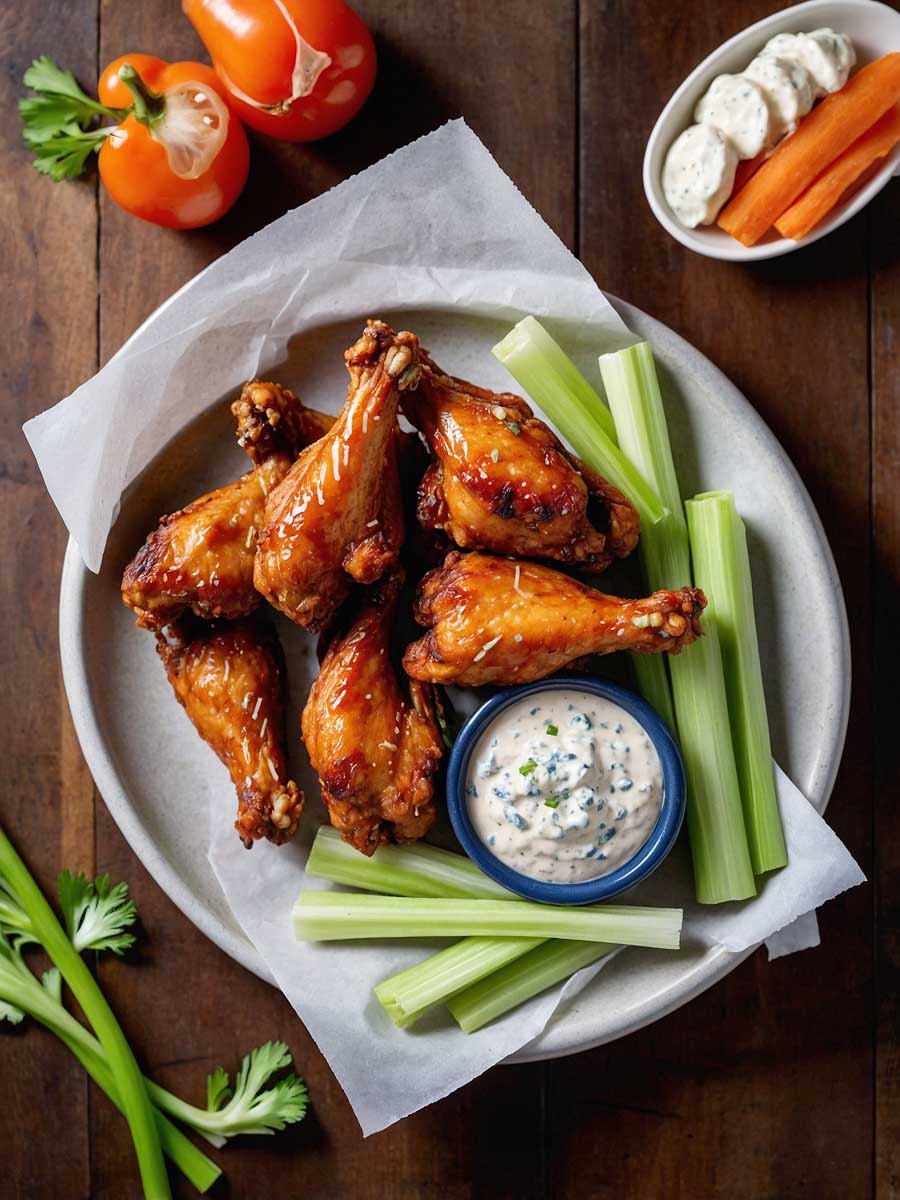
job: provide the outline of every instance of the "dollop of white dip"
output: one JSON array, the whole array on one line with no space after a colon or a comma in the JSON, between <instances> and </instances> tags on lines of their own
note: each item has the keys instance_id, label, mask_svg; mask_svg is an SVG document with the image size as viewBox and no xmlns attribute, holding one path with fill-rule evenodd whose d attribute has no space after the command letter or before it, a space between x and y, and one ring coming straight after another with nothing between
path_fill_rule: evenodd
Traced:
<instances>
[{"instance_id":1,"label":"dollop of white dip","mask_svg":"<svg viewBox=\"0 0 900 1200\"><path fill-rule=\"evenodd\" d=\"M482 733L469 759L466 786L468 812L476 833L497 858L529 878L558 883L577 883L609 874L630 860L650 837L660 813L663 795L663 773L659 756L645 728L621 706L593 694L573 689L547 689L509 705Z\"/></svg>"},{"instance_id":2,"label":"dollop of white dip","mask_svg":"<svg viewBox=\"0 0 900 1200\"><path fill-rule=\"evenodd\" d=\"M714 126L730 139L740 159L753 159L764 149L774 144L775 134L773 117L762 88L754 81L742 75L723 74L715 78L695 107L694 120L699 123Z\"/></svg>"},{"instance_id":3,"label":"dollop of white dip","mask_svg":"<svg viewBox=\"0 0 900 1200\"><path fill-rule=\"evenodd\" d=\"M815 93L811 76L803 65L790 58L782 58L769 54L761 54L750 63L744 74L760 86L769 105L773 120L775 143L794 131L800 119L809 113L813 105Z\"/></svg>"},{"instance_id":4,"label":"dollop of white dip","mask_svg":"<svg viewBox=\"0 0 900 1200\"><path fill-rule=\"evenodd\" d=\"M816 99L840 90L846 84L850 71L857 61L851 38L828 27L824 27L807 34L779 34L768 41L762 53L794 60L806 69L813 81Z\"/></svg>"},{"instance_id":5,"label":"dollop of white dip","mask_svg":"<svg viewBox=\"0 0 900 1200\"><path fill-rule=\"evenodd\" d=\"M689 228L714 222L722 206L731 194L739 156L731 140L720 130L711 125L700 124L689 127L674 141L667 154L662 175L663 192L667 203L681 224Z\"/></svg>"}]
</instances>

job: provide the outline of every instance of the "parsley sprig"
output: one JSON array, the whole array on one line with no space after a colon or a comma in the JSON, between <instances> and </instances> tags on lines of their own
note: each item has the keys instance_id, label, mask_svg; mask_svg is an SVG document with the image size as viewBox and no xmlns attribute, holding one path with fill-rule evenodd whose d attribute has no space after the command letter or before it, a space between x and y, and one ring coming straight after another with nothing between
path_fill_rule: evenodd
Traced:
<instances>
[{"instance_id":1,"label":"parsley sprig","mask_svg":"<svg viewBox=\"0 0 900 1200\"><path fill-rule=\"evenodd\" d=\"M47 55L36 59L23 77L24 84L35 94L19 99L19 111L25 126L23 135L25 144L35 155L34 166L42 173L57 181L76 177L84 172L91 154L99 151L108 135L127 115L128 109L113 109L93 99L82 90L71 71L63 70ZM114 123L97 127L95 121L106 116Z\"/></svg>"}]
</instances>

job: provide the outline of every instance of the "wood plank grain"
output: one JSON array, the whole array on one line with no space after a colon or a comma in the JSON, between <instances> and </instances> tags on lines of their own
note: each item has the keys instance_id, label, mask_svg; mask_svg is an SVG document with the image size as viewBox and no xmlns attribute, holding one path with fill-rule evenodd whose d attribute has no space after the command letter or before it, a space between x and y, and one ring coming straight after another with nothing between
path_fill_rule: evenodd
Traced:
<instances>
[{"instance_id":1,"label":"wood plank grain","mask_svg":"<svg viewBox=\"0 0 900 1200\"><path fill-rule=\"evenodd\" d=\"M96 7L90 4L74 7L51 0L47 4L2 9L0 31L4 68L0 76L0 136L4 165L0 188L0 253L6 284L0 291L0 325L4 332L0 388L0 611L4 628L0 656L0 725L4 729L5 773L0 819L48 894L54 892L56 875L63 864L90 870L93 862L92 788L79 763L59 678L57 635L57 588L65 534L21 431L21 423L86 379L96 367L96 197L93 183L55 184L34 172L22 143L16 104L24 71L38 54L55 50L90 86L96 78ZM4 1145L0 1193L42 1200L89 1196L88 1089L82 1070L56 1040L27 1020L14 1031L0 1029L0 1094L10 1123Z\"/></svg>"},{"instance_id":2,"label":"wood plank grain","mask_svg":"<svg viewBox=\"0 0 900 1200\"><path fill-rule=\"evenodd\" d=\"M811 250L748 268L690 255L657 225L642 194L641 165L645 140L667 96L703 55L738 30L779 6L750 0L726 6L648 2L638 6L612 1L581 6L581 254L601 285L639 305L682 333L727 372L768 422L792 458L813 495L835 553L852 619L855 703L844 761L829 819L866 870L870 857L871 770L868 704L870 669L868 504L869 484L865 222L858 220ZM821 916L823 948L771 964L759 952L718 987L655 1026L586 1056L552 1065L548 1111L561 1114L551 1128L550 1155L561 1167L555 1196L577 1196L589 1177L597 1195L726 1195L730 1197L870 1196L872 1062L870 1020L872 997L870 895L859 889L826 907ZM612 98L628 94L628 102L611 114ZM851 1128L854 1147L846 1153L846 1135Z\"/></svg>"},{"instance_id":3,"label":"wood plank grain","mask_svg":"<svg viewBox=\"0 0 900 1200\"><path fill-rule=\"evenodd\" d=\"M874 684L875 712L875 805L874 820L877 952L876 1035L875 1183L877 1200L896 1200L900 1195L900 819L896 802L900 781L896 728L896 692L900 658L900 642L896 629L896 615L900 601L900 186L895 180L870 208L870 231L872 250L872 313L871 364L873 395L872 434L873 474L872 517L873 538L874 630L877 651Z\"/></svg>"},{"instance_id":4,"label":"wood plank grain","mask_svg":"<svg viewBox=\"0 0 900 1200\"><path fill-rule=\"evenodd\" d=\"M136 966L114 962L101 966L101 979L143 1062L162 1083L200 1099L206 1072L220 1063L234 1069L241 1053L265 1038L285 1038L309 1084L314 1110L301 1127L272 1139L244 1142L217 1155L227 1172L230 1195L252 1196L278 1191L320 1200L479 1196L485 1200L543 1195L542 1096L544 1069L538 1065L493 1071L470 1087L365 1142L344 1096L311 1040L283 998L226 958L186 921L141 870L101 804L96 815L99 867L131 882L148 936ZM545 11L519 0L500 0L488 9L472 0L455 0L439 6L408 1L386 7L369 0L356 6L375 32L382 70L373 96L357 123L320 146L289 146L254 137L251 181L233 213L211 229L184 236L143 225L101 199L101 357L103 361L159 302L214 258L261 225L461 112L563 239L573 244L575 223L574 0ZM104 62L130 49L149 46L166 58L205 56L188 23L173 19L170 0L149 0L139 8L103 5L100 54ZM118 1197L128 1178L127 1133L107 1105L97 1102L92 1113L93 1180L96 1197Z\"/></svg>"}]
</instances>

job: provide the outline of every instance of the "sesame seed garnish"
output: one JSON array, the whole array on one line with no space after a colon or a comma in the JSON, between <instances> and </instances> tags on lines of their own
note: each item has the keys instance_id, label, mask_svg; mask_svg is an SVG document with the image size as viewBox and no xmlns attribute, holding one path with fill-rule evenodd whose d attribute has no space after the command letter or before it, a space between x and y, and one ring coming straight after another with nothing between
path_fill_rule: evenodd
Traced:
<instances>
[{"instance_id":1,"label":"sesame seed garnish","mask_svg":"<svg viewBox=\"0 0 900 1200\"><path fill-rule=\"evenodd\" d=\"M341 478L339 466L339 444L337 440L332 442L332 454L333 472L335 481L339 482Z\"/></svg>"},{"instance_id":2,"label":"sesame seed garnish","mask_svg":"<svg viewBox=\"0 0 900 1200\"><path fill-rule=\"evenodd\" d=\"M264 719L260 729L260 737L263 738L266 733L268 722L268 717L264 718Z\"/></svg>"},{"instance_id":3,"label":"sesame seed garnish","mask_svg":"<svg viewBox=\"0 0 900 1200\"><path fill-rule=\"evenodd\" d=\"M242 707L245 711L248 706L250 700L253 696L253 692L248 691L244 695L242 702Z\"/></svg>"},{"instance_id":4,"label":"sesame seed garnish","mask_svg":"<svg viewBox=\"0 0 900 1200\"><path fill-rule=\"evenodd\" d=\"M259 712L262 702L262 697L258 696L252 714L252 719L255 721L258 717Z\"/></svg>"},{"instance_id":5,"label":"sesame seed garnish","mask_svg":"<svg viewBox=\"0 0 900 1200\"><path fill-rule=\"evenodd\" d=\"M387 741L383 741L379 743L379 747L388 749L392 751L396 752L398 748L396 744L392 742Z\"/></svg>"},{"instance_id":6,"label":"sesame seed garnish","mask_svg":"<svg viewBox=\"0 0 900 1200\"><path fill-rule=\"evenodd\" d=\"M379 521L377 518L367 522L367 528L373 528L379 525Z\"/></svg>"},{"instance_id":7,"label":"sesame seed garnish","mask_svg":"<svg viewBox=\"0 0 900 1200\"><path fill-rule=\"evenodd\" d=\"M480 651L474 655L473 660L475 662L481 661L490 650L502 640L502 636L498 636L484 644L484 645Z\"/></svg>"}]
</instances>

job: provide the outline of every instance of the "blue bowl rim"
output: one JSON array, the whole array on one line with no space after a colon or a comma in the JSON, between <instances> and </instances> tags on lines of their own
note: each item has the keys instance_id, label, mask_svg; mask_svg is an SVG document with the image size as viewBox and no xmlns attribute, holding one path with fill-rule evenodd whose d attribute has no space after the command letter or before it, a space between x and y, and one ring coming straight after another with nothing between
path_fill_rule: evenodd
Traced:
<instances>
[{"instance_id":1,"label":"blue bowl rim","mask_svg":"<svg viewBox=\"0 0 900 1200\"><path fill-rule=\"evenodd\" d=\"M484 873L514 893L542 903L580 905L608 899L638 884L658 868L673 847L684 820L686 787L683 761L675 740L656 710L634 692L603 679L566 673L524 685L507 688L485 701L463 724L450 753L447 781L447 805L453 830L466 853ZM470 818L465 793L468 762L477 742L488 725L507 707L533 693L565 689L590 692L620 705L644 726L660 758L663 774L663 797L660 813L650 837L628 861L614 871L597 879L574 883L544 882L522 874L498 859L477 835Z\"/></svg>"}]
</instances>

